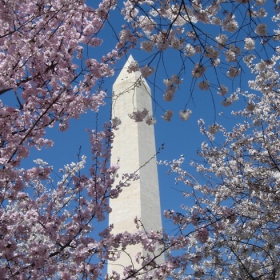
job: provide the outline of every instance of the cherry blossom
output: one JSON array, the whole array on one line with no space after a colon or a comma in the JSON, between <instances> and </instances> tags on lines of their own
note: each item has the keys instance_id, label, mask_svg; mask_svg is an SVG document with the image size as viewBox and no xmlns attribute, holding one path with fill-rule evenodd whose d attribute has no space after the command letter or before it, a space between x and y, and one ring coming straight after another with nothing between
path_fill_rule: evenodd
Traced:
<instances>
[{"instance_id":1,"label":"cherry blossom","mask_svg":"<svg viewBox=\"0 0 280 280\"><path fill-rule=\"evenodd\" d=\"M226 34L220 34L215 38L218 43L218 48L223 48L225 46L227 39L228 39Z\"/></svg>"},{"instance_id":2,"label":"cherry blossom","mask_svg":"<svg viewBox=\"0 0 280 280\"><path fill-rule=\"evenodd\" d=\"M139 71L139 66L137 62L135 61L131 62L131 63L128 67L127 72L129 73Z\"/></svg>"},{"instance_id":3,"label":"cherry blossom","mask_svg":"<svg viewBox=\"0 0 280 280\"><path fill-rule=\"evenodd\" d=\"M173 111L169 110L167 110L162 117L163 119L169 122L170 122L173 115Z\"/></svg>"},{"instance_id":4,"label":"cherry blossom","mask_svg":"<svg viewBox=\"0 0 280 280\"><path fill-rule=\"evenodd\" d=\"M221 102L223 106L228 107L226 106L230 106L233 102L232 98L230 97L228 98L227 98L223 101Z\"/></svg>"},{"instance_id":5,"label":"cherry blossom","mask_svg":"<svg viewBox=\"0 0 280 280\"><path fill-rule=\"evenodd\" d=\"M148 52L152 52L154 47L154 43L150 41L144 41L142 42L141 43L141 49L142 49Z\"/></svg>"},{"instance_id":6,"label":"cherry blossom","mask_svg":"<svg viewBox=\"0 0 280 280\"><path fill-rule=\"evenodd\" d=\"M244 39L245 43L244 49L247 50L253 50L255 47L255 43L253 39L251 38L246 38Z\"/></svg>"},{"instance_id":7,"label":"cherry blossom","mask_svg":"<svg viewBox=\"0 0 280 280\"><path fill-rule=\"evenodd\" d=\"M199 82L198 87L199 85L200 90L209 90L210 86L210 82L208 81L201 81L203 82Z\"/></svg>"},{"instance_id":8,"label":"cherry blossom","mask_svg":"<svg viewBox=\"0 0 280 280\"><path fill-rule=\"evenodd\" d=\"M256 27L255 32L256 34L261 36L265 36L267 33L267 29L266 24L260 24Z\"/></svg>"},{"instance_id":9,"label":"cherry blossom","mask_svg":"<svg viewBox=\"0 0 280 280\"><path fill-rule=\"evenodd\" d=\"M0 184L1 207L0 212L0 279L168 279L280 279L279 246L279 161L279 116L280 112L279 89L279 1L275 1L273 9L270 1L260 0L175 1L127 0L123 2L112 0L101 0L96 3L69 0L47 1L10 0L0 2L0 96ZM110 96L102 86L106 79L115 74L115 64L131 49L139 50L144 57L139 63L133 62L128 68L128 72L140 71L142 76L153 80L157 89L163 83L162 96L156 102L173 101L181 89L189 93L182 108L189 108L189 100L201 89L212 95L212 89L216 90L213 103L226 107L238 100L243 101L243 107L231 112L236 124L227 129L214 120L208 125L201 118L198 122L200 132L206 137L198 153L202 160L191 162L196 171L192 174L185 170L184 157L160 163L168 166L171 174L175 174L177 183L183 186L183 195L194 203L182 205L182 211L164 210L165 218L171 220L177 230L176 234L143 230L140 219L135 220L136 233L124 232L114 235L111 224L96 232L97 225L106 219L111 211L108 199L117 199L124 188L128 188L131 181L139 179L136 174L119 174L119 162L109 162L115 131L122 120L114 118L99 130L88 131L91 155L83 156L59 169L59 180L55 169L43 159L36 159L29 168L24 163L34 149L51 148L55 143L49 137L47 131L51 129L61 133L71 127L71 119L77 119L89 110L98 112ZM137 269L131 265L123 267L123 275L115 274L103 276L106 263L111 260L118 261L120 251L139 243L146 251L130 258L138 264ZM155 118L144 108L128 114L133 120L151 125L156 123ZM163 66L167 75L160 81L156 80L158 67L166 55L172 57L174 65ZM162 119L170 123L173 115L173 110L164 110L164 106ZM181 120L189 120L192 111L178 109ZM164 263L158 263L156 258L165 253ZM115 38L112 47L105 45L109 38ZM89 53L96 53L97 48L103 54L90 57ZM188 83L189 91L184 88L184 80ZM107 34L109 26L112 34Z\"/></svg>"},{"instance_id":10,"label":"cherry blossom","mask_svg":"<svg viewBox=\"0 0 280 280\"><path fill-rule=\"evenodd\" d=\"M184 121L188 120L189 119L192 112L190 109L186 109L188 110L182 110L179 112L180 116L180 118Z\"/></svg>"},{"instance_id":11,"label":"cherry blossom","mask_svg":"<svg viewBox=\"0 0 280 280\"><path fill-rule=\"evenodd\" d=\"M277 185L279 178L279 139L277 131L279 130L280 110L274 105L279 103L279 95L277 91L267 89L267 76L261 75L262 69L254 81L257 85L261 95L257 95L246 92L238 91L230 96L225 102L231 103L241 97L248 100L246 109L231 112L237 123L229 130L216 123L209 127L209 133L205 128L204 120L199 120L200 132L206 136L206 140L202 143L199 153L202 159L191 163L201 176L201 180L189 173L183 169L184 157L168 162L159 162L169 167L171 172L175 173L177 183L181 182L185 185L184 197L194 200L193 206L183 204L181 212L170 210L165 212L165 217L171 220L181 233L180 238L186 242L183 253L175 260L180 264L171 275L179 277L207 279L211 278L216 279L244 279L248 278L254 279L261 278L276 279L280 277L279 262L279 202L279 193ZM218 130L222 132L224 140L221 144L216 143L213 136ZM174 261L178 248L175 246L169 250L168 259ZM275 69L275 75L269 77L270 82L278 82L278 75ZM187 269L182 269L181 263L192 265ZM178 237L171 240L178 244L182 242ZM265 68L267 72L272 67L270 63ZM250 70L255 71L254 64Z\"/></svg>"},{"instance_id":12,"label":"cherry blossom","mask_svg":"<svg viewBox=\"0 0 280 280\"><path fill-rule=\"evenodd\" d=\"M196 53L194 48L191 44L187 44L184 49L184 55L188 57L195 55L195 53Z\"/></svg>"},{"instance_id":13,"label":"cherry blossom","mask_svg":"<svg viewBox=\"0 0 280 280\"><path fill-rule=\"evenodd\" d=\"M212 134L216 134L219 129L219 125L218 124L214 124L210 126L209 127L209 132Z\"/></svg>"},{"instance_id":14,"label":"cherry blossom","mask_svg":"<svg viewBox=\"0 0 280 280\"><path fill-rule=\"evenodd\" d=\"M121 121L118 117L114 117L111 121L112 124L112 128L117 128L117 125L118 127L121 123Z\"/></svg>"},{"instance_id":15,"label":"cherry blossom","mask_svg":"<svg viewBox=\"0 0 280 280\"><path fill-rule=\"evenodd\" d=\"M135 122L141 122L147 117L149 112L148 111L148 110L144 108L142 111L140 111L138 110L129 115L130 118L135 120Z\"/></svg>"},{"instance_id":16,"label":"cherry blossom","mask_svg":"<svg viewBox=\"0 0 280 280\"><path fill-rule=\"evenodd\" d=\"M140 71L143 77L146 78L151 75L154 71L154 69L149 67L150 66L145 65L147 66L145 66L141 68L140 67Z\"/></svg>"},{"instance_id":17,"label":"cherry blossom","mask_svg":"<svg viewBox=\"0 0 280 280\"><path fill-rule=\"evenodd\" d=\"M162 60L162 66L168 71L164 63L164 52L180 61L181 67L179 71L181 78L183 73L191 74L193 79L211 80L211 86L219 88L221 83L228 87L221 79L224 75L234 80L233 85L235 90L242 78L241 74L247 61L242 62L245 52L248 57L254 55L259 60L277 48L277 42L279 35L277 23L278 19L277 10L273 11L268 6L266 1L261 0L243 1L239 0L233 1L216 1L212 2L202 1L192 1L179 3L175 1L151 1L137 1L127 0L122 12L127 17L131 32L137 30L137 40L139 40L140 48L149 53L146 57L150 69L160 66ZM181 89L174 87L163 91L163 99L170 102L176 99L176 92ZM195 89L190 82L190 96L186 97L186 106ZM264 19L270 16L272 20L270 26ZM203 81L197 81L196 86L201 87ZM151 75L151 71L145 71L147 77ZM258 55L259 49L264 55ZM212 78L216 76L216 81Z\"/></svg>"},{"instance_id":18,"label":"cherry blossom","mask_svg":"<svg viewBox=\"0 0 280 280\"><path fill-rule=\"evenodd\" d=\"M227 76L231 78L236 78L240 73L240 69L236 68L237 67L230 66L230 68L228 72L227 71Z\"/></svg>"},{"instance_id":19,"label":"cherry blossom","mask_svg":"<svg viewBox=\"0 0 280 280\"><path fill-rule=\"evenodd\" d=\"M192 76L195 78L200 78L202 75L203 77L203 75L206 70L206 68L204 66L197 63L196 64L192 72Z\"/></svg>"},{"instance_id":20,"label":"cherry blossom","mask_svg":"<svg viewBox=\"0 0 280 280\"><path fill-rule=\"evenodd\" d=\"M221 84L219 88L218 93L219 94L222 96L226 95L228 91L228 88L224 85Z\"/></svg>"},{"instance_id":21,"label":"cherry blossom","mask_svg":"<svg viewBox=\"0 0 280 280\"><path fill-rule=\"evenodd\" d=\"M148 125L151 125L156 124L156 119L153 117L149 115L145 118L147 119L145 120Z\"/></svg>"}]
</instances>

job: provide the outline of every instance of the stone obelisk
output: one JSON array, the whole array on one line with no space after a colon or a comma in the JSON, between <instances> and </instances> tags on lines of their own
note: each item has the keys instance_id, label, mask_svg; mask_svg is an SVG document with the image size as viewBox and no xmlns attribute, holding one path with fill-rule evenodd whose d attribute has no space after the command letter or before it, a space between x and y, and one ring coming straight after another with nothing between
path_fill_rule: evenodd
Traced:
<instances>
[{"instance_id":1,"label":"stone obelisk","mask_svg":"<svg viewBox=\"0 0 280 280\"><path fill-rule=\"evenodd\" d=\"M132 182L129 187L125 188L117 199L111 199L110 204L112 211L109 216L109 223L114 225L113 234L124 232L134 233L138 230L134 222L135 217L141 220L146 231L152 230L156 231L162 229L159 190L157 168L155 154L156 156L154 129L153 125L148 125L145 121L137 122L128 116L136 111L142 111L145 107L152 115L152 104L151 91L146 81L141 76L140 71L128 73L127 68L134 61L131 55L116 80L113 87L112 117L118 117L121 121L118 130L114 131L115 135L112 151L111 162L115 163L119 160L120 169L118 174L138 172L140 179ZM139 252L145 253L143 249L140 245L134 245L128 247L125 252L121 252L121 257L117 260L108 264L108 273L115 271L119 273L122 279L123 267L130 265L136 269L139 265L135 260L135 255ZM157 263L163 262L163 255L157 259Z\"/></svg>"}]
</instances>

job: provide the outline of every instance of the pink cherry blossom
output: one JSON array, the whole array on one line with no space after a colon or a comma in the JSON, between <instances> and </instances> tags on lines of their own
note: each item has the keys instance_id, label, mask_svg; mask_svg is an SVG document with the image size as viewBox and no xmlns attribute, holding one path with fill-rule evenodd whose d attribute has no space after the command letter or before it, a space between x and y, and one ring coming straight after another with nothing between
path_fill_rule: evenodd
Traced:
<instances>
[{"instance_id":1,"label":"pink cherry blossom","mask_svg":"<svg viewBox=\"0 0 280 280\"><path fill-rule=\"evenodd\" d=\"M279 129L280 109L279 92L279 19L279 1L271 8L271 1L260 0L204 1L100 0L96 2L55 0L10 0L0 2L0 201L0 279L7 279L250 279L280 279L279 246L280 152ZM198 126L205 139L198 152L200 160L191 162L192 170L184 165L184 158L160 162L169 168L168 174L175 174L175 183L183 185L182 193L186 201L181 210L164 210L164 217L171 221L176 231L144 231L141 219L135 218L136 232L111 233L114 225L105 226L101 231L98 226L112 212L108 199L118 199L123 189L129 187L131 181L139 179L135 173L119 174L120 161L109 162L115 133L122 120L114 118L100 129L89 132L90 154L62 167L56 177L54 168L42 159L35 159L28 168L25 159L31 159L33 149L51 148L55 144L47 132L56 129L59 134L71 127L71 119L77 119L89 110L98 112L110 96L103 87L104 81L114 75L117 62L132 49L141 53L141 61L132 63L128 68L129 73L139 71L143 77L150 77L163 96L154 102L173 102L179 94L185 103L181 108L189 108L189 100L196 97L196 85L214 98L213 104L231 114L235 123L232 128L219 124L215 120L198 120ZM118 261L121 252L138 243L145 251L131 257L132 265L123 265L123 274L115 272L104 276L108 260ZM136 109L128 114L134 121L154 125L157 121L148 109ZM160 104L163 113L161 121L172 121L173 112ZM238 100L244 102L236 112L226 108ZM178 111L181 119L190 119L191 109ZM157 71L163 66L165 74L161 81L157 80ZM174 65L164 65L166 56L173 58ZM165 259L161 264L156 260L164 253ZM184 74L189 88L185 91ZM213 88L218 95L212 96ZM16 101L10 105L10 98Z\"/></svg>"}]
</instances>

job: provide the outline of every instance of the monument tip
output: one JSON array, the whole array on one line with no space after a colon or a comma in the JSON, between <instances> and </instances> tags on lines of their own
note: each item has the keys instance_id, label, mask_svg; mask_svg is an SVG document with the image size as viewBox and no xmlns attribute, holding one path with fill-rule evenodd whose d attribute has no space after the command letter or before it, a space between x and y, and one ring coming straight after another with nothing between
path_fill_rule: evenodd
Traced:
<instances>
[{"instance_id":1,"label":"monument tip","mask_svg":"<svg viewBox=\"0 0 280 280\"><path fill-rule=\"evenodd\" d=\"M130 55L127 60L125 64L121 70L115 82L116 83L120 82L132 76L137 78L136 79L141 75L140 71L137 71L129 73L128 71L127 71L130 64L135 61L132 55Z\"/></svg>"},{"instance_id":2,"label":"monument tip","mask_svg":"<svg viewBox=\"0 0 280 280\"><path fill-rule=\"evenodd\" d=\"M123 69L126 69L127 70L129 66L132 62L136 62L133 57L134 56L130 55L127 60L124 66L123 65Z\"/></svg>"}]
</instances>

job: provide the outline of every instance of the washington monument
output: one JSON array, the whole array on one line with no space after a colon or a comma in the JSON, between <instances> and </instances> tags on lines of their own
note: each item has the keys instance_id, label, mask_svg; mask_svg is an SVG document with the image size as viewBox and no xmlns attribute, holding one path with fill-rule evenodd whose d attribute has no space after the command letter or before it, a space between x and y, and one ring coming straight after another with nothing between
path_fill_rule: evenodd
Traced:
<instances>
[{"instance_id":1,"label":"washington monument","mask_svg":"<svg viewBox=\"0 0 280 280\"><path fill-rule=\"evenodd\" d=\"M119 129L115 131L115 136L112 149L111 162L115 163L119 160L120 169L118 174L138 172L140 179L132 182L129 187L125 188L117 199L111 199L110 204L112 211L109 216L109 223L114 225L113 234L124 232L134 233L139 230L154 231L162 229L157 167L155 155L156 155L154 129L153 125L149 125L144 121L136 121L128 116L134 112L148 109L150 116L153 112L152 107L151 89L139 71L130 73L127 70L129 65L135 60L130 56L116 80L113 86L112 118L118 117L121 121ZM140 266L135 260L135 255L140 252L145 255L143 248L139 245L134 245L128 247L121 255L119 259L108 264L108 273L115 271L120 274L122 280L124 266L131 266L135 269ZM135 217L141 220L144 227L137 229L134 221ZM159 264L163 259L163 255L156 260Z\"/></svg>"}]
</instances>

